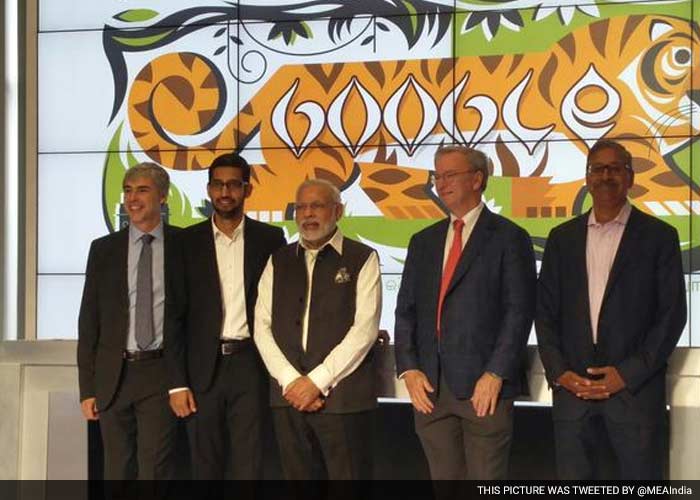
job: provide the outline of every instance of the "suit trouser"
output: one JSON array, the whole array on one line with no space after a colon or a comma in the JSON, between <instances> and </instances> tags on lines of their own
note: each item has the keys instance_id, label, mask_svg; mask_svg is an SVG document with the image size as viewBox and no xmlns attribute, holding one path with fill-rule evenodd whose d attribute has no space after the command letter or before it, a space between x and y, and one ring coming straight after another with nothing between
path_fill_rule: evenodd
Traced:
<instances>
[{"instance_id":1,"label":"suit trouser","mask_svg":"<svg viewBox=\"0 0 700 500\"><path fill-rule=\"evenodd\" d=\"M187 426L192 463L193 479L262 479L262 432L267 402L267 379L256 351L251 343L250 348L225 356L220 354L212 385L207 391L194 393L197 412L188 418Z\"/></svg>"},{"instance_id":2,"label":"suit trouser","mask_svg":"<svg viewBox=\"0 0 700 500\"><path fill-rule=\"evenodd\" d=\"M177 424L175 416L170 408L166 385L164 359L158 359L135 361L125 361L119 388L110 406L98 415L104 450L104 478L112 480L138 479L173 479L175 472L174 454L176 443Z\"/></svg>"},{"instance_id":3,"label":"suit trouser","mask_svg":"<svg viewBox=\"0 0 700 500\"><path fill-rule=\"evenodd\" d=\"M499 400L494 414L478 418L469 399L458 399L452 394L442 377L432 413L427 415L414 411L415 428L420 440L429 465L432 480L501 480L507 477L513 426L513 399Z\"/></svg>"},{"instance_id":4,"label":"suit trouser","mask_svg":"<svg viewBox=\"0 0 700 500\"><path fill-rule=\"evenodd\" d=\"M554 424L557 471L560 479L573 480L591 480L595 478L597 452L601 446L606 433L612 446L619 465L621 480L661 480L663 464L661 448L663 426L658 423L617 422L604 413L604 403L593 403L581 419L573 420L555 420Z\"/></svg>"},{"instance_id":5,"label":"suit trouser","mask_svg":"<svg viewBox=\"0 0 700 500\"><path fill-rule=\"evenodd\" d=\"M273 420L280 453L282 467L285 479L294 480L327 479L323 475L324 467L329 480L372 479L372 441L373 411L367 411L344 414L310 413L298 411L291 407L273 408Z\"/></svg>"}]
</instances>

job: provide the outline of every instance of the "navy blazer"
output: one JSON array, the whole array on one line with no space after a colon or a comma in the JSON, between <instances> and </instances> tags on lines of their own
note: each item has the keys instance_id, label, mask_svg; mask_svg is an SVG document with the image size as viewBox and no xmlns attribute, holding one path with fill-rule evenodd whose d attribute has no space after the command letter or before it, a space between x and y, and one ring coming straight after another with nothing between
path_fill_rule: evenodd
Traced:
<instances>
[{"instance_id":1,"label":"navy blazer","mask_svg":"<svg viewBox=\"0 0 700 500\"><path fill-rule=\"evenodd\" d=\"M667 360L675 347L687 320L686 293L678 235L673 227L632 207L608 280L598 321L598 341L595 347L592 340L586 260L587 223L590 212L554 228L548 238L539 279L536 327L540 354L549 384L554 387L554 402L553 415L555 419L573 419L581 417L590 405L603 404L603 409L619 421L642 421L659 419L665 405L665 376ZM628 387L605 402L584 401L562 388L556 386L555 382L567 369L586 377L586 367L615 365Z\"/></svg>"},{"instance_id":2,"label":"navy blazer","mask_svg":"<svg viewBox=\"0 0 700 500\"><path fill-rule=\"evenodd\" d=\"M407 370L418 369L425 373L432 385L437 388L441 370L452 393L460 399L471 398L476 382L486 370L505 378L500 397L510 398L521 394L525 388L525 361L526 345L534 314L536 273L535 259L530 239L526 231L507 219L492 213L484 207L463 251L444 300L441 322L441 337L439 341L436 335L437 306L449 219L443 220L417 233L411 238L396 307L395 350L397 371L399 375Z\"/></svg>"}]
</instances>

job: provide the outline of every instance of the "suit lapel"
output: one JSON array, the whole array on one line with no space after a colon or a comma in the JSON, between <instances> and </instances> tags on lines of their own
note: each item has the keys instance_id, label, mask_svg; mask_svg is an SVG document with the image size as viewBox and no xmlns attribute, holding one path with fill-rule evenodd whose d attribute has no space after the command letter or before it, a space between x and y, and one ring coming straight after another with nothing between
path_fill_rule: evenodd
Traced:
<instances>
[{"instance_id":1,"label":"suit lapel","mask_svg":"<svg viewBox=\"0 0 700 500\"><path fill-rule=\"evenodd\" d=\"M129 231L128 226L120 231L117 236L116 245L114 249L114 258L118 265L114 267L116 271L115 282L115 289L118 294L118 298L115 302L115 307L128 311L129 303L128 276L128 260L129 238ZM119 315L125 319L124 324L114 331L125 332L128 328L128 315ZM124 342L126 342L126 335L124 335Z\"/></svg>"},{"instance_id":2,"label":"suit lapel","mask_svg":"<svg viewBox=\"0 0 700 500\"><path fill-rule=\"evenodd\" d=\"M601 312L603 311L606 302L615 283L630 260L631 256L638 247L638 241L641 234L639 213L637 209L633 207L626 225L617 251L613 263L606 285L606 287L601 305Z\"/></svg>"},{"instance_id":3,"label":"suit lapel","mask_svg":"<svg viewBox=\"0 0 700 500\"><path fill-rule=\"evenodd\" d=\"M213 222L211 218L201 226L201 233L199 239L201 240L202 250L198 255L205 261L201 264L203 269L207 269L206 275L211 281L210 285L213 293L212 300L218 301L220 306L219 309L223 311L223 305L221 302L221 292L217 258L213 229Z\"/></svg>"},{"instance_id":4,"label":"suit lapel","mask_svg":"<svg viewBox=\"0 0 700 500\"><path fill-rule=\"evenodd\" d=\"M168 262L171 256L170 254L171 250L170 247L172 237L174 233L171 226L164 224L163 229L163 233L164 237L163 240L163 248L164 270L164 278L167 283L167 277L165 273L168 269Z\"/></svg>"},{"instance_id":5,"label":"suit lapel","mask_svg":"<svg viewBox=\"0 0 700 500\"><path fill-rule=\"evenodd\" d=\"M434 238L436 244L428 245L427 252L425 259L427 273L426 274L429 281L428 286L431 291L431 296L435 297L434 308L437 309L437 304L440 291L440 286L443 269L445 243L450 222L449 218L442 221L436 229L436 234Z\"/></svg>"},{"instance_id":6,"label":"suit lapel","mask_svg":"<svg viewBox=\"0 0 700 500\"><path fill-rule=\"evenodd\" d=\"M592 350L592 327L590 319L590 312L589 289L587 270L587 254L586 256L588 223L590 211L578 219L578 223L573 233L570 248L572 256L572 276L580 276L580 294L577 295L580 301L578 309L583 317L582 320L585 322L589 346Z\"/></svg>"},{"instance_id":7,"label":"suit lapel","mask_svg":"<svg viewBox=\"0 0 700 500\"><path fill-rule=\"evenodd\" d=\"M244 226L244 286L246 297L248 297L251 290L253 278L252 273L254 253L255 241L257 233L257 228L246 215Z\"/></svg>"},{"instance_id":8,"label":"suit lapel","mask_svg":"<svg viewBox=\"0 0 700 500\"><path fill-rule=\"evenodd\" d=\"M469 270L472 264L493 235L493 214L484 206L474 227L462 253L456 269L452 278L446 294L449 294L451 291L460 281Z\"/></svg>"}]
</instances>

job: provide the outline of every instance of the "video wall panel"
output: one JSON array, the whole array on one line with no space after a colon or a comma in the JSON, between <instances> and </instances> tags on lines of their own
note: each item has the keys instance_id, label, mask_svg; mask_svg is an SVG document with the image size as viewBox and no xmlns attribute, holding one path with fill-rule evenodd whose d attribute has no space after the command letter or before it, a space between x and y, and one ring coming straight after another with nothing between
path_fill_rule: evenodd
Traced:
<instances>
[{"instance_id":1,"label":"video wall panel","mask_svg":"<svg viewBox=\"0 0 700 500\"><path fill-rule=\"evenodd\" d=\"M691 320L681 344L700 346L693 315L700 276L698 217L700 205L695 141L700 125L698 94L698 7L690 0L579 2L568 0L481 2L406 0L400 2L293 0L237 1L143 1L128 10L122 1L41 0L40 4L39 61L39 137L40 165L39 273L53 276L82 272L90 239L119 228L125 219L121 206L121 178L128 165L147 160L162 164L172 176L172 189L165 215L170 223L186 227L207 217L211 209L206 200L206 167L217 155L235 148L253 165L253 194L246 204L249 216L283 226L290 240L296 239L292 208L296 185L307 177L326 178L340 187L347 212L340 226L346 233L379 249L385 295L382 327L393 333L393 309L408 241L413 233L445 215L429 178L434 153L443 144L476 146L490 156L492 175L483 200L490 209L512 219L529 231L539 258L551 228L591 207L585 187L585 161L588 148L601 137L620 139L631 152L636 175L630 197L635 206L668 222L678 230L687 274ZM81 203L60 199L65 185L81 194ZM69 239L58 229L62 220L72 221Z\"/></svg>"}]
</instances>

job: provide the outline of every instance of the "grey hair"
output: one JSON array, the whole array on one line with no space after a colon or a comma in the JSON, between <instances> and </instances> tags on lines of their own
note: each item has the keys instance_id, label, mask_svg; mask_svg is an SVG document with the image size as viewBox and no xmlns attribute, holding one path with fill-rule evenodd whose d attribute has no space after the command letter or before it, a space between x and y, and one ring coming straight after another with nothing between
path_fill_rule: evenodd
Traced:
<instances>
[{"instance_id":1,"label":"grey hair","mask_svg":"<svg viewBox=\"0 0 700 500\"><path fill-rule=\"evenodd\" d=\"M482 173L482 181L481 188L482 192L486 190L489 174L488 163L489 165L489 160L486 154L476 149L463 146L443 146L436 151L434 160L436 161L441 157L447 154L456 153L461 154L466 160L470 168L474 170Z\"/></svg>"},{"instance_id":2,"label":"grey hair","mask_svg":"<svg viewBox=\"0 0 700 500\"><path fill-rule=\"evenodd\" d=\"M141 162L129 168L126 172L123 180L123 184L136 178L146 177L153 180L161 196L166 197L168 194L170 186L170 180L169 175L165 169L156 163L150 162Z\"/></svg>"},{"instance_id":3,"label":"grey hair","mask_svg":"<svg viewBox=\"0 0 700 500\"><path fill-rule=\"evenodd\" d=\"M300 192L307 188L315 186L325 188L331 196L333 202L337 204L341 204L342 203L339 189L335 185L328 181L324 179L307 179L298 186L296 193L296 197L298 200Z\"/></svg>"}]
</instances>

